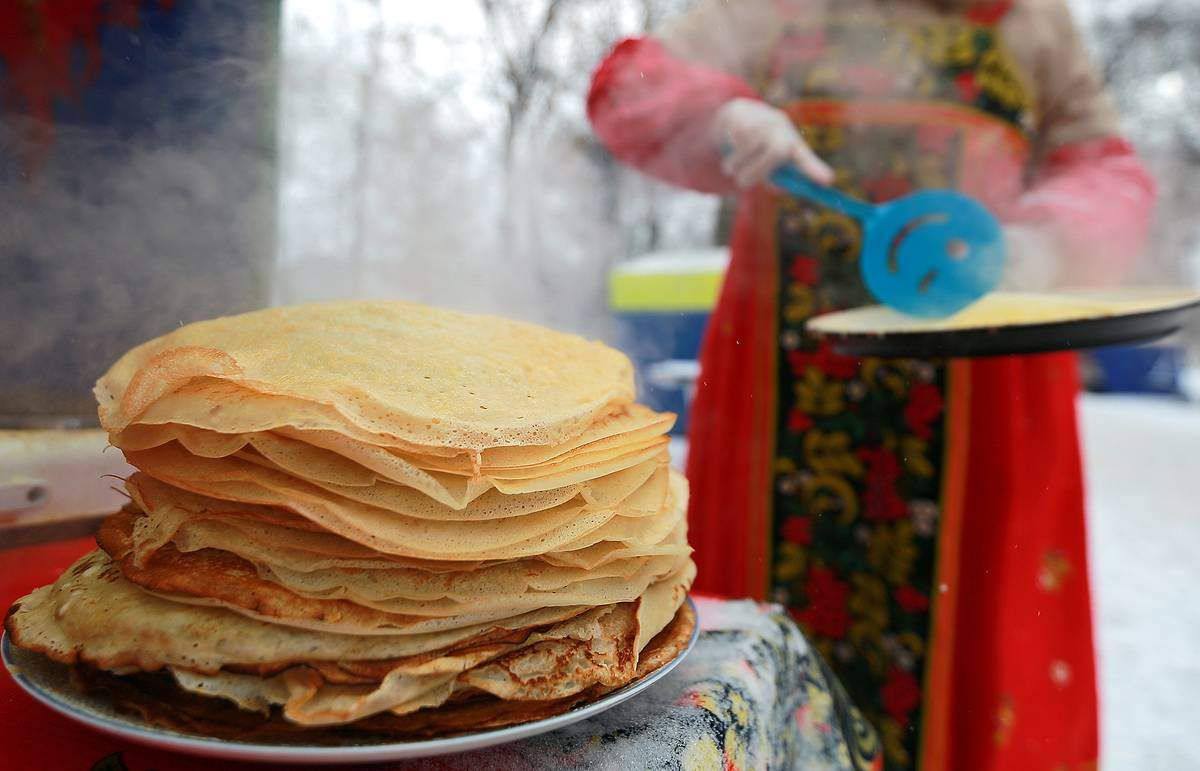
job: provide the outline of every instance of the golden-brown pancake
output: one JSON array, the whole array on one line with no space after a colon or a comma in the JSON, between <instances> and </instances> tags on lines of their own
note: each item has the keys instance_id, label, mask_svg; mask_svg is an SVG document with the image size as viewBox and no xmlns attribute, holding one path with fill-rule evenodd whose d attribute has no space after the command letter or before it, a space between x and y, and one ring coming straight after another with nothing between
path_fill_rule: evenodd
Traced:
<instances>
[{"instance_id":1,"label":"golden-brown pancake","mask_svg":"<svg viewBox=\"0 0 1200 771\"><path fill-rule=\"evenodd\" d=\"M1197 292L1175 288L1151 288L1147 287L1115 290L1083 290L1043 293L992 292L954 315L942 318L927 318L910 316L884 306L869 306L820 316L807 323L809 329L820 334L843 335L874 335L907 334L992 329L1014 326L1077 322L1181 308L1200 300Z\"/></svg>"},{"instance_id":2,"label":"golden-brown pancake","mask_svg":"<svg viewBox=\"0 0 1200 771\"><path fill-rule=\"evenodd\" d=\"M460 313L408 303L359 301L282 307L190 324L130 350L101 378L95 387L103 426L117 433L133 422L155 401L197 378L214 378L265 394L282 396L332 408L344 421L368 431L388 433L415 444L478 450L494 446L563 444L582 433L591 423L614 407L633 401L633 368L628 358L607 346L529 324L493 317ZM290 425L284 412L276 425Z\"/></svg>"},{"instance_id":3,"label":"golden-brown pancake","mask_svg":"<svg viewBox=\"0 0 1200 771\"><path fill-rule=\"evenodd\" d=\"M669 468L667 448L674 416L635 405L632 365L626 356L604 345L518 322L393 302L344 302L271 309L188 325L129 351L96 382L100 419L112 442L138 470L125 483L132 502L102 523L98 550L82 558L57 580L14 603L4 625L14 645L73 668L80 683L101 688L154 723L267 736L305 730L316 743L363 731L417 736L488 728L557 713L620 687L664 663L681 649L696 621L682 605L696 573L687 542L687 483Z\"/></svg>"},{"instance_id":4,"label":"golden-brown pancake","mask_svg":"<svg viewBox=\"0 0 1200 771\"><path fill-rule=\"evenodd\" d=\"M641 558L664 556L687 556L691 551L686 538L687 519L681 515L676 525L662 540L654 543L601 542L575 551L544 553L519 560L482 560L468 561L422 560L382 554L330 533L278 524L256 516L241 516L238 503L223 511L161 512L135 520L134 549L140 560L168 541L184 552L212 548L234 553L255 564L272 570L313 573L329 570L389 570L407 568L433 574L479 571L501 564L538 563L587 571L605 571L610 565Z\"/></svg>"},{"instance_id":5,"label":"golden-brown pancake","mask_svg":"<svg viewBox=\"0 0 1200 771\"><path fill-rule=\"evenodd\" d=\"M132 534L137 520L145 515L128 508L105 519L97 535L99 546L119 565L125 578L146 590L175 600L228 607L265 620L308 629L357 634L385 634L431 631L471 625L551 607L592 607L636 600L652 583L683 567L687 555L638 558L614 562L591 572L530 561L504 563L481 569L432 574L416 569L294 571L278 566L257 565L230 552L209 548L183 553L168 542L143 559L135 559ZM448 619L431 626L431 618Z\"/></svg>"},{"instance_id":6,"label":"golden-brown pancake","mask_svg":"<svg viewBox=\"0 0 1200 771\"><path fill-rule=\"evenodd\" d=\"M168 666L202 672L215 672L228 665L278 665L316 660L342 662L400 659L461 644L499 629L510 630L543 627L578 615L582 609L545 609L512 618L446 631L420 634L352 635L315 631L264 622L226 609L179 603L145 592L124 578L118 566L104 553L98 550L80 559L55 584L40 588L13 605L4 625L16 645L66 664L81 662L116 671L153 670Z\"/></svg>"},{"instance_id":7,"label":"golden-brown pancake","mask_svg":"<svg viewBox=\"0 0 1200 771\"><path fill-rule=\"evenodd\" d=\"M150 671L167 666L184 689L225 697L250 710L281 706L287 719L310 726L344 723L386 710L399 714L442 704L459 688L481 689L506 698L559 698L597 684L613 686L634 676L638 652L669 623L692 581L694 565L651 587L634 602L598 607L534 632L518 643L466 647L433 657L403 659L424 652L412 640L435 640L447 648L470 638L450 635L372 636L330 635L259 622L226 611L175 603L148 594L130 585L106 556L98 552L83 558L52 587L45 587L15 605L5 624L17 644L65 663L85 662L114 671ZM332 683L304 661L317 658L329 661L401 658L376 684ZM290 660L298 664L269 677L239 673L230 667L260 664L276 667ZM353 655L365 648L375 655Z\"/></svg>"},{"instance_id":8,"label":"golden-brown pancake","mask_svg":"<svg viewBox=\"0 0 1200 771\"><path fill-rule=\"evenodd\" d=\"M173 669L177 682L185 690L224 697L251 711L280 705L287 720L307 725L342 724L385 711L399 715L441 705L461 689L482 690L510 701L559 699L599 684L613 688L630 681L636 673L639 652L668 625L683 602L695 571L689 562L689 569L652 586L635 602L600 607L528 637L524 642L497 656L467 652L394 668L378 684L332 684L308 667L294 667L268 678L224 672L202 673Z\"/></svg>"},{"instance_id":9,"label":"golden-brown pancake","mask_svg":"<svg viewBox=\"0 0 1200 771\"><path fill-rule=\"evenodd\" d=\"M686 511L687 482L673 472L669 474L666 498L657 513L647 516L655 503L637 492L611 508L593 508L580 498L554 508L524 516L478 522L443 522L412 518L335 495L278 473L264 483L261 470L254 470L255 477L225 474L231 459L217 472L189 469L181 458L174 466L150 465L153 475L170 483L166 485L138 473L126 481L126 488L142 510L152 515L155 522L177 523L186 515L221 506L212 497L274 507L297 514L323 529L354 542L386 554L430 560L458 560L465 561L513 559L558 551L578 550L606 540L648 545L660 543L675 527ZM642 487L653 486L649 495L658 496L657 480L651 477Z\"/></svg>"},{"instance_id":10,"label":"golden-brown pancake","mask_svg":"<svg viewBox=\"0 0 1200 771\"><path fill-rule=\"evenodd\" d=\"M576 438L560 446L514 446L487 448L478 453L429 447L417 452L359 439L333 431L280 426L269 432L224 433L210 426L228 426L230 422L217 419L223 411L188 415L189 423L135 423L112 435L112 445L124 450L145 450L177 440L195 454L207 457L219 457L231 454L266 433L271 433L335 452L369 467L372 459L385 464L392 462L388 454L420 469L473 476L501 469L534 466L550 462L565 463L584 453L595 453L628 446L668 433L676 418L671 413L657 413L641 405L629 403L601 417ZM241 391L235 391L243 407L247 399ZM172 395L175 399L188 392L181 390ZM235 425L245 425L240 419Z\"/></svg>"},{"instance_id":11,"label":"golden-brown pancake","mask_svg":"<svg viewBox=\"0 0 1200 771\"><path fill-rule=\"evenodd\" d=\"M196 695L180 689L171 676L164 674L142 674L120 677L84 665L77 670L81 686L110 697L120 709L136 715L148 723L173 730L220 738L247 741L295 741L300 731L306 743L334 745L345 743L357 743L373 736L410 740L449 736L472 731L493 729L551 717L603 697L615 689L598 685L559 700L507 702L491 695L463 690L439 707L399 716L385 712L344 725L317 730L289 722L275 712L268 715L239 709L227 700ZM670 625L655 637L641 653L634 681L645 677L677 657L687 645L696 623L694 612L687 604L680 607Z\"/></svg>"}]
</instances>

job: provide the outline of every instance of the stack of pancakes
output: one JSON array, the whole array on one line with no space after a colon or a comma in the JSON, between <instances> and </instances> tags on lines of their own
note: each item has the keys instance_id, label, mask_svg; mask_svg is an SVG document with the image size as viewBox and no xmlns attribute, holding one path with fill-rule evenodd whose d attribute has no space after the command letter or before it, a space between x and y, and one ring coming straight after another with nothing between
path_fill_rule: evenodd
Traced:
<instances>
[{"instance_id":1,"label":"stack of pancakes","mask_svg":"<svg viewBox=\"0 0 1200 771\"><path fill-rule=\"evenodd\" d=\"M53 585L39 589L13 606L5 627L17 645L76 667L81 681L103 686L152 719L203 728L355 726L415 736L486 727L552 714L622 686L673 658L695 625L684 599L695 572L686 540L686 482L668 467L666 434L675 418L634 404L631 363L621 354L598 343L521 323L400 303L338 303L275 309L189 325L126 353L97 384L101 423L137 471L124 484L132 502L105 521L97 538L101 549L84 557Z\"/></svg>"}]
</instances>

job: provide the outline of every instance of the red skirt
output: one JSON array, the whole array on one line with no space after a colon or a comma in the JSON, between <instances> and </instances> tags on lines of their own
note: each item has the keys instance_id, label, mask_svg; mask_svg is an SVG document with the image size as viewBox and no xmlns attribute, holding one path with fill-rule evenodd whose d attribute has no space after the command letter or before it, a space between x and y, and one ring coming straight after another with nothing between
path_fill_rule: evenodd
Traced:
<instances>
[{"instance_id":1,"label":"red skirt","mask_svg":"<svg viewBox=\"0 0 1200 771\"><path fill-rule=\"evenodd\" d=\"M937 522L936 588L924 645L924 664L913 678L889 680L880 693L850 695L898 707L892 714L915 716L903 730L920 732L920 769L1041 769L1093 767L1097 757L1097 713L1082 481L1075 412L1079 384L1074 357L1066 353L953 362L948 366L940 517ZM688 474L692 487L689 524L699 570L698 591L768 600L778 556L772 507L776 479L778 266L774 264L770 193L759 191L744 197L733 233L731 266L704 344L701 375L691 417ZM820 600L840 604L851 629L862 609L846 594L832 589ZM813 597L791 608L803 624ZM839 670L837 655L828 662Z\"/></svg>"}]
</instances>

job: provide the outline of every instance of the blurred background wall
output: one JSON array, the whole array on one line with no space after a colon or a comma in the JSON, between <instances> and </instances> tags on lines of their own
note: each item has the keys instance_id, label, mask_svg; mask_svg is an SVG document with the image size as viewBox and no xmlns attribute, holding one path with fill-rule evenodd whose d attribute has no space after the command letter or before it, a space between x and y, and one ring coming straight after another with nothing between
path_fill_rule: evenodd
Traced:
<instances>
[{"instance_id":1,"label":"blurred background wall","mask_svg":"<svg viewBox=\"0 0 1200 771\"><path fill-rule=\"evenodd\" d=\"M188 321L253 309L268 302L276 264L276 157L280 0L203 0L188 2L165 0L26 0L1 0L0 13L0 425L71 425L96 419L91 384L115 358L131 346Z\"/></svg>"}]
</instances>

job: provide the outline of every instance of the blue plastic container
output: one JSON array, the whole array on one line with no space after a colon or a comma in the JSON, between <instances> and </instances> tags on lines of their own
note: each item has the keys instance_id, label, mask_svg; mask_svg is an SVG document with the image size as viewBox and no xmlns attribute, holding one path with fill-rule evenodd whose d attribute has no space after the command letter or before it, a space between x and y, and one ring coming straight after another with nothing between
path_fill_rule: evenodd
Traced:
<instances>
[{"instance_id":1,"label":"blue plastic container","mask_svg":"<svg viewBox=\"0 0 1200 771\"><path fill-rule=\"evenodd\" d=\"M1089 390L1097 392L1172 395L1182 395L1182 376L1185 360L1184 351L1178 347L1167 345L1147 345L1143 346L1119 346L1097 349L1086 353L1084 360L1085 381Z\"/></svg>"},{"instance_id":2,"label":"blue plastic container","mask_svg":"<svg viewBox=\"0 0 1200 771\"><path fill-rule=\"evenodd\" d=\"M650 254L618 265L610 277L610 306L618 322L618 345L631 357L637 369L640 401L657 410L674 412L680 416L672 433L686 434L690 404L699 372L698 359L704 332L717 297L728 259L727 249L712 249L703 251Z\"/></svg>"}]
</instances>

